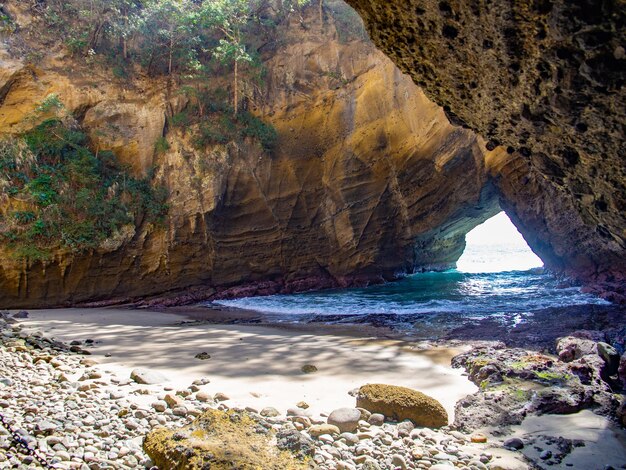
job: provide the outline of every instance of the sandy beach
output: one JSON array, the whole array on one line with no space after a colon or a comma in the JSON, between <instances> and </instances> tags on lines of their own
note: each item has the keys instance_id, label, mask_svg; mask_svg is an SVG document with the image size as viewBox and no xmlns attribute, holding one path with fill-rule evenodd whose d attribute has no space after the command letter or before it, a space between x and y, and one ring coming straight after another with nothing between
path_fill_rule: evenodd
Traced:
<instances>
[{"instance_id":1,"label":"sandy beach","mask_svg":"<svg viewBox=\"0 0 626 470\"><path fill-rule=\"evenodd\" d=\"M168 385L175 389L185 388L198 377L208 377L211 382L206 390L213 394L220 392L230 397L227 405L260 409L270 405L283 413L301 401L308 403L313 414L329 413L335 408L354 405L355 399L347 393L367 383L384 383L414 388L436 398L445 406L452 422L454 405L460 398L475 391L476 387L463 376L462 371L450 368L450 360L460 349L434 348L421 351L409 343L393 340L330 334L312 325L307 332L288 329L242 325L180 325L184 317L167 313L116 309L57 309L53 310L32 310L22 324L65 342L93 339L95 343L90 350L92 357L121 378L128 378L132 369L142 367L162 372L169 380ZM317 366L318 372L304 374L300 369L307 364ZM211 357L207 360L196 359L195 354L207 352Z\"/></svg>"}]
</instances>

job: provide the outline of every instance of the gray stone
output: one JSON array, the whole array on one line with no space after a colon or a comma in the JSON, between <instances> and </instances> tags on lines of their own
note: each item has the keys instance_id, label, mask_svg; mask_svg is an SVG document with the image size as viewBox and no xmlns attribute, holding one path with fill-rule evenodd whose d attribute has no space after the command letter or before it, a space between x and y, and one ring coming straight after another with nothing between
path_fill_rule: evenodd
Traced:
<instances>
[{"instance_id":1,"label":"gray stone","mask_svg":"<svg viewBox=\"0 0 626 470\"><path fill-rule=\"evenodd\" d=\"M392 456L392 463L395 467L399 467L403 470L407 470L407 466L406 461L403 456L399 454L396 454Z\"/></svg>"},{"instance_id":2,"label":"gray stone","mask_svg":"<svg viewBox=\"0 0 626 470\"><path fill-rule=\"evenodd\" d=\"M59 458L62 461L69 461L71 457L70 458L70 454L66 451L64 450L60 450L55 453L55 456Z\"/></svg>"},{"instance_id":3,"label":"gray stone","mask_svg":"<svg viewBox=\"0 0 626 470\"><path fill-rule=\"evenodd\" d=\"M545 451L541 452L540 457L543 460L547 460L551 458L552 456L552 452L549 450L543 450Z\"/></svg>"},{"instance_id":4,"label":"gray stone","mask_svg":"<svg viewBox=\"0 0 626 470\"><path fill-rule=\"evenodd\" d=\"M281 450L288 450L300 458L305 458L313 455L315 450L315 443L311 438L295 430L284 430L277 433L277 447Z\"/></svg>"},{"instance_id":5,"label":"gray stone","mask_svg":"<svg viewBox=\"0 0 626 470\"><path fill-rule=\"evenodd\" d=\"M2 384L8 386L12 386L14 382L13 381L13 380L7 377L0 377L0 384Z\"/></svg>"},{"instance_id":6,"label":"gray stone","mask_svg":"<svg viewBox=\"0 0 626 470\"><path fill-rule=\"evenodd\" d=\"M294 407L287 409L287 416L301 416L312 417L312 412L310 411L311 410Z\"/></svg>"},{"instance_id":7,"label":"gray stone","mask_svg":"<svg viewBox=\"0 0 626 470\"><path fill-rule=\"evenodd\" d=\"M261 410L260 415L264 417L276 417L280 415L279 411L272 407L266 407Z\"/></svg>"},{"instance_id":8,"label":"gray stone","mask_svg":"<svg viewBox=\"0 0 626 470\"><path fill-rule=\"evenodd\" d=\"M329 416L327 420L328 424L337 426L341 432L353 432L357 430L359 421L361 417L361 412L355 408L340 408L333 411Z\"/></svg>"},{"instance_id":9,"label":"gray stone","mask_svg":"<svg viewBox=\"0 0 626 470\"><path fill-rule=\"evenodd\" d=\"M381 468L375 460L371 458L368 458L362 465L361 470L380 470Z\"/></svg>"},{"instance_id":10,"label":"gray stone","mask_svg":"<svg viewBox=\"0 0 626 470\"><path fill-rule=\"evenodd\" d=\"M398 435L402 437L409 436L411 432L415 428L414 424L410 421L404 421L400 423L397 426Z\"/></svg>"},{"instance_id":11,"label":"gray stone","mask_svg":"<svg viewBox=\"0 0 626 470\"><path fill-rule=\"evenodd\" d=\"M129 377L137 383L149 385L163 383L169 380L162 374L158 372L147 369L141 368L137 368L132 371Z\"/></svg>"},{"instance_id":12,"label":"gray stone","mask_svg":"<svg viewBox=\"0 0 626 470\"><path fill-rule=\"evenodd\" d=\"M345 441L345 443L351 446L354 445L358 444L360 441L359 437L355 434L349 432L345 432L340 434L340 439L346 440Z\"/></svg>"},{"instance_id":13,"label":"gray stone","mask_svg":"<svg viewBox=\"0 0 626 470\"><path fill-rule=\"evenodd\" d=\"M582 357L596 352L596 345L595 341L589 339L570 336L559 338L557 342L556 349L560 359L565 362L570 362L581 358Z\"/></svg>"},{"instance_id":14,"label":"gray stone","mask_svg":"<svg viewBox=\"0 0 626 470\"><path fill-rule=\"evenodd\" d=\"M500 458L496 459L490 463L489 468L491 470L528 470L529 466L523 462L511 456L501 456Z\"/></svg>"},{"instance_id":15,"label":"gray stone","mask_svg":"<svg viewBox=\"0 0 626 470\"><path fill-rule=\"evenodd\" d=\"M384 415L383 415L379 413L372 413L368 420L368 423L372 425L381 426L384 424L385 419Z\"/></svg>"},{"instance_id":16,"label":"gray stone","mask_svg":"<svg viewBox=\"0 0 626 470\"><path fill-rule=\"evenodd\" d=\"M510 449L518 450L522 449L524 446L524 444L522 440L518 438L510 438L506 440L505 440L503 446Z\"/></svg>"},{"instance_id":17,"label":"gray stone","mask_svg":"<svg viewBox=\"0 0 626 470\"><path fill-rule=\"evenodd\" d=\"M43 420L37 424L37 428L40 432L45 433L50 433L56 430L58 427L57 425L47 420Z\"/></svg>"}]
</instances>

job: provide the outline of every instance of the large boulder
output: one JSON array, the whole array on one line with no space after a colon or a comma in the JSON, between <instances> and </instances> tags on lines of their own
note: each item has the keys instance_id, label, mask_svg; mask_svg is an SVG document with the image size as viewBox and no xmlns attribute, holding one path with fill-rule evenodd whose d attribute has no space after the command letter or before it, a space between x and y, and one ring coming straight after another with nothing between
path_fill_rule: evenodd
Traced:
<instances>
[{"instance_id":1,"label":"large boulder","mask_svg":"<svg viewBox=\"0 0 626 470\"><path fill-rule=\"evenodd\" d=\"M360 388L357 397L357 407L363 408L373 413L380 413L388 418L398 421L408 419L412 421L418 426L437 428L448 424L448 415L443 406L436 400L416 390L398 386L379 384L367 384Z\"/></svg>"},{"instance_id":2,"label":"large boulder","mask_svg":"<svg viewBox=\"0 0 626 470\"><path fill-rule=\"evenodd\" d=\"M198 470L208 468L215 470L247 469L270 470L305 470L307 465L279 447L272 444L272 436L259 431L262 425L246 413L228 412L213 409L209 409L191 424L180 429L170 430L163 427L156 428L145 437L143 447L156 466L162 469L175 470ZM296 442L281 434L278 441L291 443L287 447L293 446L293 451L299 455L311 455L312 442Z\"/></svg>"}]
</instances>

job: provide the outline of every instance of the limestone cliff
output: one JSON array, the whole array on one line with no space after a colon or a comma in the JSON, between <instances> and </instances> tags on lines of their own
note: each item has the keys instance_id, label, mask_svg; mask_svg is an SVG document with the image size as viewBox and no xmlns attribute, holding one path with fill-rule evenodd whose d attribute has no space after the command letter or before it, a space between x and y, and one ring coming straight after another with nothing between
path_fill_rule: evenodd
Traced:
<instances>
[{"instance_id":1,"label":"limestone cliff","mask_svg":"<svg viewBox=\"0 0 626 470\"><path fill-rule=\"evenodd\" d=\"M219 295L259 294L312 288L367 284L416 270L449 267L463 251L465 233L500 209L486 170L484 149L472 132L450 124L441 109L428 100L410 78L366 40L340 38L331 18L312 11L302 19L292 18L277 27L279 37L260 49L267 73L266 86L256 91L249 105L253 113L274 125L278 132L278 143L271 153L250 141L213 145L199 152L192 142L193 129L169 126L171 117L189 105L189 99L173 90L172 80L138 77L131 81L114 79L108 70L76 64L62 49L49 49L36 63L24 55L15 40L4 40L0 56L0 133L17 134L33 126L32 110L53 92L87 131L96 150L110 149L137 175L153 175L153 183L164 185L169 191L169 213L164 227L142 223L95 250L73 254L59 252L46 263L15 259L6 245L0 258L0 303L2 307L45 306L135 299L157 295L179 303ZM155 152L155 142L164 136L169 144L165 150ZM30 20L17 9L14 13L17 22Z\"/></svg>"},{"instance_id":2,"label":"limestone cliff","mask_svg":"<svg viewBox=\"0 0 626 470\"><path fill-rule=\"evenodd\" d=\"M626 3L622 0L600 1L535 0L523 1L412 0L408 1L347 0L362 16L375 43L435 101L443 107L453 122L475 130L488 141L488 149L502 146L488 164L503 205L531 246L552 269L623 294L626 283L626 151L624 146L626 98L624 87L626 75Z\"/></svg>"}]
</instances>

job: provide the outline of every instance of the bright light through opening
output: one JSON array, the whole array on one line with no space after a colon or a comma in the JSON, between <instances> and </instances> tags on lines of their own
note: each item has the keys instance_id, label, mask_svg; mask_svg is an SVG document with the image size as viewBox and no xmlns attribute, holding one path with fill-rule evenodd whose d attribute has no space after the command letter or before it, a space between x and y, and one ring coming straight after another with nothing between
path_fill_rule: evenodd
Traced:
<instances>
[{"instance_id":1,"label":"bright light through opening","mask_svg":"<svg viewBox=\"0 0 626 470\"><path fill-rule=\"evenodd\" d=\"M469 232L466 237L466 249L457 263L457 270L465 272L476 273L524 270L542 266L543 264L540 258L535 255L528 246L524 239L510 220L505 212L501 212Z\"/></svg>"}]
</instances>

